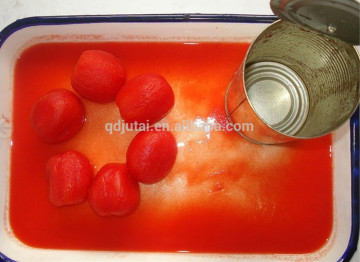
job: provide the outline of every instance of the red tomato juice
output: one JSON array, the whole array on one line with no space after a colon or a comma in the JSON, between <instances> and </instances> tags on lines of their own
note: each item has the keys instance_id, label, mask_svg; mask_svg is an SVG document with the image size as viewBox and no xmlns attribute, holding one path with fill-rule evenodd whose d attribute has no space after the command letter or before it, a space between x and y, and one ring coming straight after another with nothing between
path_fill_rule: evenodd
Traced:
<instances>
[{"instance_id":1,"label":"red tomato juice","mask_svg":"<svg viewBox=\"0 0 360 262\"><path fill-rule=\"evenodd\" d=\"M242 62L249 44L243 43L44 43L30 47L19 56L14 72L14 130L11 149L10 224L17 238L28 245L43 248L66 249L175 252L180 251L226 253L307 253L321 248L329 239L332 231L333 215L331 136L310 140L293 142L276 146L264 146L252 144L233 131L183 131L173 132L178 144L177 160L170 174L162 181L153 185L141 185L141 200L137 211L125 217L102 217L95 214L87 203L59 208L50 204L44 163L53 155L68 150L76 150L88 157L97 170L106 163L124 163L127 148L136 131L108 133L105 128L106 123L116 123L121 119L115 102L100 104L81 98L85 108L86 122L80 132L70 140L57 145L43 143L35 134L30 124L31 107L40 96L55 88L64 88L72 90L70 79L74 66L82 51L90 49L100 49L111 52L123 60L126 68L128 80L142 73L158 73L165 77L175 92L175 106L162 122L172 126L185 120L200 123L211 121L226 125L227 121L224 108L224 95L233 74Z\"/></svg>"}]
</instances>

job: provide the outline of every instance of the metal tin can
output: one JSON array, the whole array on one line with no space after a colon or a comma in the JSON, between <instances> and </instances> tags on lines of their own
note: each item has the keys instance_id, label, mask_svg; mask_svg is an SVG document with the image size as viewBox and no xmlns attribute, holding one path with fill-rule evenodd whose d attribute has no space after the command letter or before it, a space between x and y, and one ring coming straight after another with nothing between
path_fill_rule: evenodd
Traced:
<instances>
[{"instance_id":1,"label":"metal tin can","mask_svg":"<svg viewBox=\"0 0 360 262\"><path fill-rule=\"evenodd\" d=\"M333 131L345 122L352 115L359 103L360 91L360 83L359 79L360 65L358 53L352 44L360 42L360 37L348 32L344 34L335 30L344 27L344 23L352 23L351 28L359 29L359 17L355 18L347 13L356 14L353 9L360 10L359 3L351 0L328 1L324 0L272 0L271 5L276 14L285 19L277 21L271 25L257 37L250 47L242 64L229 85L225 99L225 107L228 118L233 123L250 123L254 126L252 130L242 130L238 132L249 141L262 144L275 144L298 139L308 139L325 135ZM307 27L317 25L313 19L321 17L315 13L322 11L340 9L341 15L327 19L327 25L319 28L324 31ZM289 5L295 14L289 14ZM346 5L343 9L336 2ZM349 10L349 2L353 4Z\"/></svg>"}]
</instances>

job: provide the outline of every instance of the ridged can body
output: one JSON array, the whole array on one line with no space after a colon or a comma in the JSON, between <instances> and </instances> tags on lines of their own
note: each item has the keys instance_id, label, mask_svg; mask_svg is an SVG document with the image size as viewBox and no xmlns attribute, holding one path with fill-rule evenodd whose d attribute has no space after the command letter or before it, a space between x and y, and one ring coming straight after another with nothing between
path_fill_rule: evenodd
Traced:
<instances>
[{"instance_id":1,"label":"ridged can body","mask_svg":"<svg viewBox=\"0 0 360 262\"><path fill-rule=\"evenodd\" d=\"M285 20L279 20L271 25L260 34L251 45L243 62L228 87L225 99L225 107L228 118L233 123L250 123L254 126L252 130L242 130L238 132L249 141L262 144L276 144L298 139L310 139L328 134L336 129L349 119L359 103L360 91L359 75L360 69L358 52L351 44L334 37Z\"/></svg>"}]
</instances>

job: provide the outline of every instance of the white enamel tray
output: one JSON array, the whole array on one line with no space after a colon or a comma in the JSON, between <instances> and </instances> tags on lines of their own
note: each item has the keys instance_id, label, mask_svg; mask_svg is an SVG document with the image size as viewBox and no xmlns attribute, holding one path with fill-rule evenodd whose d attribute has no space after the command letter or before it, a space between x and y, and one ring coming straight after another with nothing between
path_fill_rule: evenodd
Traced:
<instances>
[{"instance_id":1,"label":"white enamel tray","mask_svg":"<svg viewBox=\"0 0 360 262\"><path fill-rule=\"evenodd\" d=\"M354 115L351 121L335 132L333 137L334 197L334 220L332 234L327 244L314 253L300 255L284 254L207 254L108 252L40 249L27 246L15 238L9 223L9 175L12 121L13 73L15 63L18 56L24 49L39 42L110 41L216 41L251 41L276 18L272 16L227 15L210 15L180 14L178 15L140 15L106 16L35 17L19 20L5 28L0 34L0 191L0 258L6 261L114 261L121 259L125 261L197 261L295 261L326 261L349 260L356 248L359 230L359 146L358 109Z\"/></svg>"}]
</instances>

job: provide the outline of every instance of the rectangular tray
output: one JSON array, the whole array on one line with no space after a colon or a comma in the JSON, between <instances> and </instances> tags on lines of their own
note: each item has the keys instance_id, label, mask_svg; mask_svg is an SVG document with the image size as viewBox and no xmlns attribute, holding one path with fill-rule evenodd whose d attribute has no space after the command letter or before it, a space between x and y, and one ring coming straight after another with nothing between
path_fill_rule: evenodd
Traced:
<instances>
[{"instance_id":1,"label":"rectangular tray","mask_svg":"<svg viewBox=\"0 0 360 262\"><path fill-rule=\"evenodd\" d=\"M357 110L350 121L333 134L333 169L334 197L333 201L334 211L333 231L329 241L321 250L307 254L200 254L114 252L58 250L40 249L27 246L16 239L10 227L8 210L9 204L9 189L11 137L5 134L11 134L12 98L14 67L18 54L27 47L43 42L106 41L200 41L211 42L224 41L228 42L237 41L251 41L271 23L277 19L272 16L225 15L173 14L175 15L134 15L112 16L80 16L58 17L33 17L19 20L5 28L0 34L0 117L1 130L4 134L0 141L0 251L0 258L6 261L23 261L28 260L59 261L91 260L98 261L113 261L121 258L127 261L135 261L145 258L150 261L183 261L184 259L194 261L226 261L245 260L250 261L307 260L322 261L349 260L356 249L359 231L359 110Z\"/></svg>"}]
</instances>

